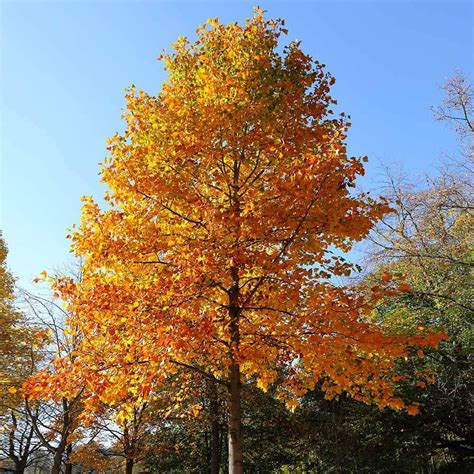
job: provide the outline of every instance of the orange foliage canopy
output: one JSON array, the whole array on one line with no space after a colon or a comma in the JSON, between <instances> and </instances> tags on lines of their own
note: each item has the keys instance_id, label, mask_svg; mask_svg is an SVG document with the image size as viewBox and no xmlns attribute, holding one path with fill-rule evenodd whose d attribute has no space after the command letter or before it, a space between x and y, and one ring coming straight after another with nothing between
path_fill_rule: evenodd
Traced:
<instances>
[{"instance_id":1,"label":"orange foliage canopy","mask_svg":"<svg viewBox=\"0 0 474 474\"><path fill-rule=\"evenodd\" d=\"M53 288L68 305L71 325L82 339L73 368L61 360L30 382L31 392L46 393L73 391L85 383L89 409L100 402L110 404L127 398L131 403L152 397L156 387L185 366L227 384L231 367L237 367L242 380L255 380L263 390L278 379L280 396L290 405L320 380L329 398L345 392L360 400L399 409L408 407L394 394L397 377L393 370L396 358L410 356L413 346L436 344L442 335L389 336L365 317L373 306L351 289L335 285L330 277L349 274L352 267L332 250L350 251L352 244L365 238L376 222L390 210L387 204L351 190L356 177L364 172L362 160L347 156L345 141L349 124L343 114L336 117L330 109L335 102L328 93L335 79L292 42L280 55L276 48L284 22L264 19L260 10L243 25L222 25L214 18L197 30L198 41L191 43L181 37L162 58L169 75L157 97L130 87L126 97L126 131L109 140L110 155L101 166L102 181L110 188L105 197L108 207L104 210L90 197L85 197L80 225L72 231L72 249L83 259L82 280L54 278Z\"/></svg>"}]
</instances>

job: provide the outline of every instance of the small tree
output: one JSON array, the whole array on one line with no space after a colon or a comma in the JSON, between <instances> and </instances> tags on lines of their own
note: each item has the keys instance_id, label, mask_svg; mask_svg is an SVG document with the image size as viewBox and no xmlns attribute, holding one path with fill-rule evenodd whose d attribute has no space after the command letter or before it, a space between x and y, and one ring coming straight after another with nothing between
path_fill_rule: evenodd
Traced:
<instances>
[{"instance_id":1,"label":"small tree","mask_svg":"<svg viewBox=\"0 0 474 474\"><path fill-rule=\"evenodd\" d=\"M394 415L386 416L381 424L379 416L372 416L367 424L384 433L384 450L392 468L394 456L389 444L401 450L400 463L412 462L425 465L428 459L446 472L467 472L472 469L474 446L474 435L471 417L472 407L472 372L471 368L474 308L472 280L473 269L474 183L472 179L474 123L472 86L466 77L458 73L447 81L444 88L446 94L442 105L434 109L436 118L448 122L458 134L460 149L453 152L442 163L436 176L420 177L414 181L388 173L384 193L391 198L398 212L378 225L372 237L368 261L387 272L405 275L405 292L394 295L380 310L380 321L388 328L395 328L399 331L412 331L419 325L429 328L442 326L450 337L436 349L426 350L424 360L419 360L416 366L424 366L436 372L436 382L428 387L422 395L423 409L420 417L408 421ZM409 445L414 455L409 456L402 450ZM403 430L394 429L393 424L403 422ZM411 363L405 370L409 372L414 367ZM413 387L404 387L407 392L413 392Z\"/></svg>"},{"instance_id":2,"label":"small tree","mask_svg":"<svg viewBox=\"0 0 474 474\"><path fill-rule=\"evenodd\" d=\"M35 456L41 453L42 444L35 435L34 429L27 414L21 408L21 402L18 402L16 406L10 408L8 413L3 408L0 417L0 453L3 459L8 458L14 467L13 472L17 474L23 474L26 468L30 466L35 460Z\"/></svg>"},{"instance_id":3,"label":"small tree","mask_svg":"<svg viewBox=\"0 0 474 474\"><path fill-rule=\"evenodd\" d=\"M16 304L15 279L8 269L6 259L9 252L0 230L0 412L1 406L11 399L25 378L30 374L32 365L36 359L36 354L32 355L35 328L29 325L25 315L20 312Z\"/></svg>"},{"instance_id":4,"label":"small tree","mask_svg":"<svg viewBox=\"0 0 474 474\"><path fill-rule=\"evenodd\" d=\"M58 474L62 472L63 466L66 474L70 474L72 470L72 465L69 460L75 442L80 436L80 425L79 421L83 410L83 401L84 383L77 381L64 392L60 381L53 383L49 379L49 363L58 365L65 371L74 361L79 341L72 328L65 328L65 319L67 314L57 302L23 291L23 299L36 323L44 329L36 333L36 337L44 339L43 357L47 360L42 362L43 370L38 370L25 381L23 391L25 410L28 416L29 422L42 445L50 454L53 459L51 470L51 474Z\"/></svg>"},{"instance_id":5,"label":"small tree","mask_svg":"<svg viewBox=\"0 0 474 474\"><path fill-rule=\"evenodd\" d=\"M25 379L37 370L38 362L42 359L41 350L43 343L42 338L35 335L39 328L32 324L18 306L16 293L14 285L15 279L6 266L7 248L0 231L0 453L2 458L7 457L14 467L14 472L21 473L29 466L40 447L29 418L25 412L23 400L20 394L21 385Z\"/></svg>"},{"instance_id":6,"label":"small tree","mask_svg":"<svg viewBox=\"0 0 474 474\"><path fill-rule=\"evenodd\" d=\"M150 425L148 418L147 403L145 402L132 407L130 416L121 420L120 424L116 424L117 418L117 412L120 412L120 406L113 409L104 406L100 413L95 414L94 419L89 426L93 431L104 438L108 441L108 447L102 447L94 442L85 444L81 450L81 456L75 456L74 459L79 460L82 456L93 455L92 458L101 463L105 464L105 460L112 457L119 458L124 461L126 474L132 474L134 465L139 461L142 460L147 448L146 443L146 439Z\"/></svg>"},{"instance_id":7,"label":"small tree","mask_svg":"<svg viewBox=\"0 0 474 474\"><path fill-rule=\"evenodd\" d=\"M409 355L409 344L435 344L439 338L385 336L380 328L364 319L372 305L348 288L335 285L331 277L350 273L351 267L335 250L348 251L353 243L364 238L379 218L390 211L386 204L351 191L358 175L364 174L362 159L347 157L345 141L349 124L344 115L336 117L331 109L335 102L328 93L335 80L294 41L280 54L276 48L285 22L264 19L259 9L245 24L221 25L216 18L197 29L198 38L193 44L181 37L170 52L161 56L170 76L156 97L131 88L127 94L126 131L109 140L110 157L102 165L102 179L110 188L105 197L110 207L104 211L89 197L85 197L81 224L72 234L74 252L84 258L83 280L55 279L54 288L69 305L72 325L83 335L78 352L78 371L82 371L97 399L123 399L126 393L146 399L153 395L153 389L185 366L227 388L229 472L243 472L241 424L241 383L254 380L262 390L278 381L278 396L294 408L298 398L320 381L329 399L345 392L359 400L411 411L395 393L394 359ZM74 381L72 374L60 374L64 380Z\"/></svg>"}]
</instances>

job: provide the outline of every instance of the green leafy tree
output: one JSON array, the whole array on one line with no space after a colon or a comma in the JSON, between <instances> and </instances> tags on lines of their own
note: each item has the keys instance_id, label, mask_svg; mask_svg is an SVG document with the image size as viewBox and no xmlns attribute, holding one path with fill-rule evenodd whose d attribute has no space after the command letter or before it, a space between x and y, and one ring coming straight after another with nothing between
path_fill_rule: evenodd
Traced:
<instances>
[{"instance_id":1,"label":"green leafy tree","mask_svg":"<svg viewBox=\"0 0 474 474\"><path fill-rule=\"evenodd\" d=\"M435 375L433 384L419 383L420 393L407 386L403 388L408 399L419 396L423 404L420 416L409 420L401 414L378 415L371 418L369 433L378 428L378 435L389 452L398 451L407 466L418 463L431 465L435 472L465 472L472 465L474 452L474 432L472 426L472 399L473 379L471 365L472 361L474 304L473 279L474 257L474 229L473 136L473 98L471 86L464 76L458 74L445 84L446 96L442 106L435 109L436 117L453 125L460 138L460 153L446 160L437 178L427 178L428 184L421 189L411 182L390 175L385 195L390 196L398 212L382 222L373 235L370 260L376 267L384 269L384 275L390 285L403 277L402 290L378 308L378 319L386 328L409 333L419 328L444 327L450 337L436 349L425 349L423 358L416 363L405 364L404 372L409 376L422 367L431 370Z\"/></svg>"}]
</instances>

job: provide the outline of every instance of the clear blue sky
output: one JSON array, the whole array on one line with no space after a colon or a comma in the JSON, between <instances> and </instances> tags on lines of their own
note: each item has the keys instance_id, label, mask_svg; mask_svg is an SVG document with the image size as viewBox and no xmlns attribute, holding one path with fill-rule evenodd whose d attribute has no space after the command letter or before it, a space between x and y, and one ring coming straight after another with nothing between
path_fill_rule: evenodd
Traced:
<instances>
[{"instance_id":1,"label":"clear blue sky","mask_svg":"<svg viewBox=\"0 0 474 474\"><path fill-rule=\"evenodd\" d=\"M9 265L21 285L28 286L32 278L44 269L61 268L69 259L66 228L79 220L80 196L84 194L102 195L97 164L105 155L105 139L123 127L120 120L124 88L132 83L152 93L158 91L164 75L156 56L179 36L194 36L195 28L209 17L217 16L224 21L241 21L251 14L252 4L259 3L269 16L286 18L290 39L302 39L304 50L323 62L337 78L334 94L343 110L352 115L353 126L349 139L350 154L369 154L369 179L375 179L377 162L401 163L408 172L433 171L442 151L453 150L452 133L441 124L433 121L429 107L441 100L440 85L458 66L473 77L473 2L452 0L438 1L265 1L111 1L44 1L0 0L1 18L1 227L10 250Z\"/></svg>"}]
</instances>

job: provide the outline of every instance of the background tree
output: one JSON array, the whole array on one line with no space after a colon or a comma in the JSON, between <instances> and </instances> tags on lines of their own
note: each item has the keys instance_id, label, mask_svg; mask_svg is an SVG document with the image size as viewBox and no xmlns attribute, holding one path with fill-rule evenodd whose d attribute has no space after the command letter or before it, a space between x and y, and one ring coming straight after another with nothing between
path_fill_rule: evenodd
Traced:
<instances>
[{"instance_id":1,"label":"background tree","mask_svg":"<svg viewBox=\"0 0 474 474\"><path fill-rule=\"evenodd\" d=\"M36 435L44 447L52 456L51 474L58 474L64 471L67 474L72 472L72 465L69 460L74 448L74 444L81 438L81 427L80 420L84 407L83 400L84 384L74 385L66 394L61 390L59 385L47 380L45 373L45 367L49 368L51 363L55 363L58 367L67 368L74 361L79 340L74 331L74 327L65 327L66 312L56 301L26 292L22 293L24 302L33 316L35 321L43 327L42 331L36 333L37 337L47 337L46 358L39 370L25 381L23 393L26 412ZM49 396L41 398L37 395L46 391Z\"/></svg>"},{"instance_id":2,"label":"background tree","mask_svg":"<svg viewBox=\"0 0 474 474\"><path fill-rule=\"evenodd\" d=\"M384 419L384 430L388 431L395 422L404 425L404 440L399 446L411 444L430 461L434 468L451 472L466 472L472 466L474 451L474 433L472 429L472 372L470 368L472 355L474 305L473 272L474 189L472 175L474 130L472 126L473 98L471 85L465 76L458 73L444 85L445 95L443 105L435 109L435 116L452 124L460 139L460 151L445 160L437 177L424 179L426 184L422 187L403 179L390 177L386 192L395 204L398 213L383 221L373 236L374 245L371 249L371 261L395 274L405 274L407 286L406 291L391 299L388 304L380 308L380 319L385 326L411 331L418 325L429 327L442 325L448 333L449 340L442 342L437 350L427 349L423 364L437 374L436 383L429 386L422 396L423 408L421 416L408 422L402 418Z\"/></svg>"},{"instance_id":3,"label":"background tree","mask_svg":"<svg viewBox=\"0 0 474 474\"><path fill-rule=\"evenodd\" d=\"M2 411L0 415L0 465L2 470L18 473L16 474L24 473L26 468L38 461L39 455L44 454L41 450L42 446L41 442L37 438L29 416L25 411L21 400L16 400L14 403L11 399L6 405L2 406ZM7 465L10 464L11 468Z\"/></svg>"},{"instance_id":4,"label":"background tree","mask_svg":"<svg viewBox=\"0 0 474 474\"><path fill-rule=\"evenodd\" d=\"M8 270L6 261L7 255L7 247L0 232L0 452L3 459L8 459L12 466L14 472L21 473L29 466L40 447L29 419L25 412L23 400L20 393L21 385L26 378L35 372L42 357L41 350L45 340L44 335L38 333L40 328L27 318L25 313L20 310L14 285L15 281L13 276Z\"/></svg>"},{"instance_id":5,"label":"background tree","mask_svg":"<svg viewBox=\"0 0 474 474\"><path fill-rule=\"evenodd\" d=\"M438 349L424 349L424 358L400 364L399 373L409 377L422 367L436 372L435 383L417 387L403 380L399 384L405 399L418 399L421 403L420 415L408 418L404 413L383 412L343 399L329 408L335 414L332 418L315 392L301 408L306 419L314 419L315 427L329 433L327 438L321 437L314 445L325 472L352 470L360 472L471 472L473 460L472 402L472 373L471 369L473 302L472 274L473 196L472 173L472 129L464 118L464 111L472 111L471 90L468 80L457 74L444 88L447 93L445 104L436 110L438 118L450 119L460 137L460 150L450 154L443 162L436 177L420 177L413 181L388 173L384 191L398 212L383 220L372 235L372 243L364 266L370 269L366 281L378 282L382 271L386 280L405 278L404 291L391 296L384 304L379 305L377 319L388 329L410 332L419 326L428 328L441 325L446 328L450 339L442 342ZM313 410L318 413L319 421L312 414Z\"/></svg>"},{"instance_id":6,"label":"background tree","mask_svg":"<svg viewBox=\"0 0 474 474\"><path fill-rule=\"evenodd\" d=\"M0 231L0 384L1 388L0 399L3 403L10 394L14 394L25 378L25 370L31 369L31 349L34 329L29 328L25 317L19 310L16 303L16 297L14 289L14 278L7 268L6 260L8 252L7 247Z\"/></svg>"},{"instance_id":7,"label":"background tree","mask_svg":"<svg viewBox=\"0 0 474 474\"><path fill-rule=\"evenodd\" d=\"M119 458L125 462L125 474L132 474L134 465L138 462L141 461L146 453L146 445L145 441L150 425L148 418L149 414L147 410L148 404L145 401L132 408L132 412L130 416L122 420L120 424L115 423L117 419L116 412L121 410L119 406L114 409L105 406L102 413L96 414L94 420L89 427L96 432L107 439L109 446L102 445L102 446L96 444L94 439L86 444L87 450L82 449L83 453L95 454L93 457L95 462L99 461L99 465L105 464L105 459L112 457ZM76 455L75 459L79 459Z\"/></svg>"},{"instance_id":8,"label":"background tree","mask_svg":"<svg viewBox=\"0 0 474 474\"><path fill-rule=\"evenodd\" d=\"M109 456L104 446L99 442L93 439L85 443L80 445L75 449L70 458L71 462L80 469L86 469L87 471L106 472L109 470L120 470L120 464L117 458Z\"/></svg>"},{"instance_id":9,"label":"background tree","mask_svg":"<svg viewBox=\"0 0 474 474\"><path fill-rule=\"evenodd\" d=\"M461 140L461 145L466 146L466 157L472 161L472 154L474 126L473 120L474 110L474 92L472 88L472 82L463 72L459 70L450 78L445 83L443 87L444 93L443 103L437 107L432 108L434 115L437 120L444 121L452 125L455 130L458 134Z\"/></svg>"}]
</instances>

